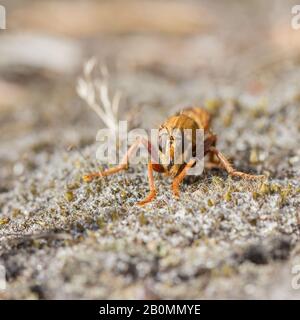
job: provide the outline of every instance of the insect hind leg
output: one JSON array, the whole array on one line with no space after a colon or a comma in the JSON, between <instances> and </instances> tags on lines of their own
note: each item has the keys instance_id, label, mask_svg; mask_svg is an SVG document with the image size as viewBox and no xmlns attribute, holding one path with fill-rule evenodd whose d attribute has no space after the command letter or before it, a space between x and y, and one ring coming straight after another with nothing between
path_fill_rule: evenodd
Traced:
<instances>
[{"instance_id":1,"label":"insect hind leg","mask_svg":"<svg viewBox=\"0 0 300 320\"><path fill-rule=\"evenodd\" d=\"M260 179L264 179L266 177L263 175L255 175L249 174L239 171L238 171L233 167L225 156L219 151L214 147L212 147L211 146L210 151L215 154L220 161L220 165L222 165L229 175L239 177L243 179L254 180Z\"/></svg>"}]
</instances>

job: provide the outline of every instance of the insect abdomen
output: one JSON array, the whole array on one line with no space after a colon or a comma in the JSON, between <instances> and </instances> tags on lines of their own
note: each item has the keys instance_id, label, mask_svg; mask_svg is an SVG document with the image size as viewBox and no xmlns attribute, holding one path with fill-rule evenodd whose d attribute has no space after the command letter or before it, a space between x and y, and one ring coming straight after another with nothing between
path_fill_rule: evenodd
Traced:
<instances>
[{"instance_id":1,"label":"insect abdomen","mask_svg":"<svg viewBox=\"0 0 300 320\"><path fill-rule=\"evenodd\" d=\"M207 131L209 129L210 125L211 118L210 115L205 109L197 107L190 107L181 111L180 114L183 114L189 117L195 121L200 129L204 129L204 131Z\"/></svg>"}]
</instances>

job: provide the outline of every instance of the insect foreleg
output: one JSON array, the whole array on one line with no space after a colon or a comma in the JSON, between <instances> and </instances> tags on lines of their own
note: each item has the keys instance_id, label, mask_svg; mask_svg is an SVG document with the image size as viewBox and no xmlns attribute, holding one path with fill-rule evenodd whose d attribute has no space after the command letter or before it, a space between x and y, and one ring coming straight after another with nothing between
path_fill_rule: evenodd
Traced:
<instances>
[{"instance_id":1,"label":"insect foreleg","mask_svg":"<svg viewBox=\"0 0 300 320\"><path fill-rule=\"evenodd\" d=\"M138 203L138 205L142 206L150 202L155 198L156 194L156 190L154 182L153 171L153 166L151 162L149 162L148 165L148 175L149 185L150 191L147 197L143 200Z\"/></svg>"},{"instance_id":2,"label":"insect foreleg","mask_svg":"<svg viewBox=\"0 0 300 320\"><path fill-rule=\"evenodd\" d=\"M95 177L103 177L111 175L127 169L129 164L129 160L135 153L135 152L139 146L139 145L144 144L147 148L148 151L151 150L151 146L148 140L144 138L138 138L132 145L124 156L119 165L116 166L103 171L95 172L84 175L83 178L84 181L88 182L92 181Z\"/></svg>"},{"instance_id":3,"label":"insect foreleg","mask_svg":"<svg viewBox=\"0 0 300 320\"><path fill-rule=\"evenodd\" d=\"M195 159L191 159L186 165L182 171L181 171L179 175L174 178L172 185L172 189L173 193L176 198L179 198L179 186L181 182L182 182L184 178L187 174L187 171L191 168L192 168L196 161Z\"/></svg>"}]
</instances>

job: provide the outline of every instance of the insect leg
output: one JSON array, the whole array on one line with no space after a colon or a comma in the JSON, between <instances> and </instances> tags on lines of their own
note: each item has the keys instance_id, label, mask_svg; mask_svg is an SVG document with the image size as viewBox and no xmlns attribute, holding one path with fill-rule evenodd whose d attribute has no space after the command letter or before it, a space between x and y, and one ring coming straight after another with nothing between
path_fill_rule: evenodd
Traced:
<instances>
[{"instance_id":1,"label":"insect leg","mask_svg":"<svg viewBox=\"0 0 300 320\"><path fill-rule=\"evenodd\" d=\"M176 198L179 198L179 186L182 181L186 175L188 170L194 165L196 160L195 159L191 159L186 165L182 171L181 171L179 175L174 178L172 185L172 189L173 193Z\"/></svg>"},{"instance_id":2,"label":"insect leg","mask_svg":"<svg viewBox=\"0 0 300 320\"><path fill-rule=\"evenodd\" d=\"M211 162L213 161L209 161L205 163L205 169L208 170L217 169L224 168L219 164L221 163L216 163L215 161Z\"/></svg>"},{"instance_id":3,"label":"insect leg","mask_svg":"<svg viewBox=\"0 0 300 320\"><path fill-rule=\"evenodd\" d=\"M236 176L245 179L253 180L258 179L262 179L266 177L263 175L253 175L238 171L233 167L225 156L219 151L214 147L211 147L210 150L212 152L217 156L220 161L221 164L225 169L228 173L228 174L232 176Z\"/></svg>"},{"instance_id":4,"label":"insect leg","mask_svg":"<svg viewBox=\"0 0 300 320\"><path fill-rule=\"evenodd\" d=\"M142 138L141 138L137 140L133 143L133 144L128 150L124 157L122 159L120 164L112 168L103 171L90 173L88 174L83 176L83 180L86 182L90 182L91 181L96 177L103 177L111 175L127 169L128 167L129 158L133 155L137 148L141 143L146 144L149 149L149 143L146 139Z\"/></svg>"},{"instance_id":5,"label":"insect leg","mask_svg":"<svg viewBox=\"0 0 300 320\"><path fill-rule=\"evenodd\" d=\"M155 198L156 194L156 190L154 182L153 171L153 166L151 162L149 162L148 165L148 175L149 185L150 191L147 197L143 200L139 202L138 201L138 205L142 206L150 202Z\"/></svg>"}]
</instances>

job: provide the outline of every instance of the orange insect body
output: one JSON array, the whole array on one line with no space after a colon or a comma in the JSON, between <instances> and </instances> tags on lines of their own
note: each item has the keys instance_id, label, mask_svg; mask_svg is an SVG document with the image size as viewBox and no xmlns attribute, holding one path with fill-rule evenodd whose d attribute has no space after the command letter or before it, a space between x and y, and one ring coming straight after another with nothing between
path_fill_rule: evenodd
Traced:
<instances>
[{"instance_id":1,"label":"orange insect body","mask_svg":"<svg viewBox=\"0 0 300 320\"><path fill-rule=\"evenodd\" d=\"M159 128L159 149L158 153L159 163L152 163L150 159L148 166L148 175L150 191L149 195L142 201L137 204L144 205L152 201L156 195L156 189L154 183L153 170L173 177L172 190L175 197L179 198L179 185L187 174L188 170L195 165L196 160L193 156L187 162L183 161L176 161L175 156L175 150L177 145L182 142L182 136L178 136L178 132L181 133L186 129L190 129L192 133L192 151L194 152L195 145L196 129L204 129L204 155L210 155L210 161L206 167L211 168L223 168L232 176L236 176L245 179L261 179L265 176L258 176L245 173L235 170L228 160L216 147L217 137L210 129L211 116L204 108L191 107L185 109L173 116L167 119ZM91 181L93 178L107 176L128 168L129 159L136 150L140 144L144 144L151 153L152 148L150 142L144 139L141 139L130 147L127 153L119 165L113 168L108 169L102 172L91 173L83 177L84 181ZM168 150L164 149L162 145L163 137L167 137L168 145ZM214 162L214 156L218 158L219 162ZM168 161L166 161L166 153L168 153Z\"/></svg>"},{"instance_id":2,"label":"orange insect body","mask_svg":"<svg viewBox=\"0 0 300 320\"><path fill-rule=\"evenodd\" d=\"M161 125L159 129L159 133L166 132L168 136L168 140L170 141L170 147L168 155L170 157L170 161L164 161L168 165L162 164L165 173L170 176L175 177L182 171L186 164L185 162L181 161L175 161L174 156L176 147L176 143L178 139L174 136L178 131L182 132L187 129L190 129L192 132L192 150L194 155L196 151L196 130L199 129L205 130L204 131L206 143L213 144L216 142L216 136L211 133L209 129L211 120L210 115L205 109L199 108L193 107L195 108L187 108L176 114L176 115L169 118ZM160 159L164 159L166 158L161 149L160 150ZM161 172L161 168L159 168L159 172ZM183 141L178 141L181 143ZM156 171L156 168L153 169Z\"/></svg>"},{"instance_id":3,"label":"orange insect body","mask_svg":"<svg viewBox=\"0 0 300 320\"><path fill-rule=\"evenodd\" d=\"M190 118L196 122L199 129L204 129L204 131L208 131L210 126L211 120L210 114L204 109L200 108L194 108L187 108L183 110L178 114L180 115L184 115Z\"/></svg>"}]
</instances>

